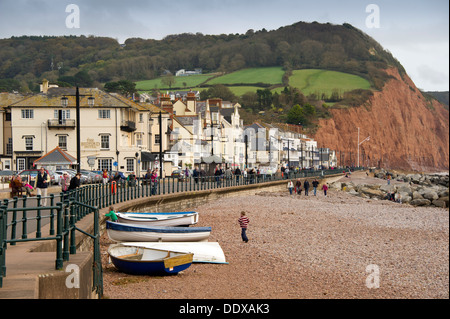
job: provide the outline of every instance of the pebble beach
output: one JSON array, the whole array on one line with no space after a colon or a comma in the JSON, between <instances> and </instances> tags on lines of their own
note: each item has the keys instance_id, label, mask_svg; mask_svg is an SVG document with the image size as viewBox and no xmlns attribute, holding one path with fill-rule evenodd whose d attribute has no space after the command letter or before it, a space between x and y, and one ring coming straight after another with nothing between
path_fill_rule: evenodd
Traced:
<instances>
[{"instance_id":1,"label":"pebble beach","mask_svg":"<svg viewBox=\"0 0 450 319\"><path fill-rule=\"evenodd\" d=\"M341 191L329 191L327 198L319 191L317 196L290 195L287 189L274 192L262 191L256 194L221 199L193 208L200 213L199 226L212 226L212 232L209 241L219 241L229 264L195 264L177 276L161 277L131 276L118 272L113 265L108 263L107 249L113 242L104 234L101 240L104 288L104 297L110 299L418 299L449 299L449 209L433 207L416 207L387 201L367 199L353 196ZM241 211L246 211L250 221L248 231L249 243L244 243L240 237L240 229L237 221ZM365 182L365 172L351 177Z\"/></svg>"}]
</instances>

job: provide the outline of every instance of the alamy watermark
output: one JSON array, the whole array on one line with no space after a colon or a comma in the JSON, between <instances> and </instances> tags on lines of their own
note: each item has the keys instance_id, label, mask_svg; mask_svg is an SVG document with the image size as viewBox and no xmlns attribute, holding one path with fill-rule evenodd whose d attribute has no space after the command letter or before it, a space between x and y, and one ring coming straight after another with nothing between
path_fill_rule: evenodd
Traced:
<instances>
[{"instance_id":1,"label":"alamy watermark","mask_svg":"<svg viewBox=\"0 0 450 319\"><path fill-rule=\"evenodd\" d=\"M379 289L380 287L380 269L378 265L368 265L366 268L366 272L368 275L366 278L366 287L369 289Z\"/></svg>"},{"instance_id":2,"label":"alamy watermark","mask_svg":"<svg viewBox=\"0 0 450 319\"><path fill-rule=\"evenodd\" d=\"M367 17L365 23L367 28L371 29L376 28L380 28L380 9L378 5L374 4L369 4L366 8L366 13L370 13Z\"/></svg>"},{"instance_id":3,"label":"alamy watermark","mask_svg":"<svg viewBox=\"0 0 450 319\"><path fill-rule=\"evenodd\" d=\"M70 14L66 17L65 23L66 27L70 29L74 29L72 28L79 29L80 27L80 9L78 5L72 4L70 4L66 6L65 12Z\"/></svg>"},{"instance_id":4,"label":"alamy watermark","mask_svg":"<svg viewBox=\"0 0 450 319\"><path fill-rule=\"evenodd\" d=\"M66 268L65 273L70 273L67 277L65 283L65 284L68 289L72 289L74 288L79 289L80 287L80 269L78 265L73 264L69 264Z\"/></svg>"}]
</instances>

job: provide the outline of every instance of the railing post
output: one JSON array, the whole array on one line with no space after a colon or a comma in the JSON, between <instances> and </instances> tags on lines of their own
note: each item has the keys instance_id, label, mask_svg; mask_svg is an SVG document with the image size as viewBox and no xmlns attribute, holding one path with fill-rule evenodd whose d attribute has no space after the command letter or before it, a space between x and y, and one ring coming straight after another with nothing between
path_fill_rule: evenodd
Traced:
<instances>
[{"instance_id":1,"label":"railing post","mask_svg":"<svg viewBox=\"0 0 450 319\"><path fill-rule=\"evenodd\" d=\"M69 207L65 204L64 210L64 214L63 219L64 217L63 237L64 244L63 245L63 260L68 262L69 258L69 211ZM72 210L72 206L71 204L71 208Z\"/></svg>"},{"instance_id":2,"label":"railing post","mask_svg":"<svg viewBox=\"0 0 450 319\"><path fill-rule=\"evenodd\" d=\"M22 221L22 239L27 239L27 218L26 203L27 197L25 196L23 196L23 210L24 208L22 215L23 216ZM40 203L40 195L38 195L38 207Z\"/></svg>"},{"instance_id":3,"label":"railing post","mask_svg":"<svg viewBox=\"0 0 450 319\"><path fill-rule=\"evenodd\" d=\"M55 269L60 271L63 267L63 251L62 253L63 247L63 212L62 214L63 207L63 203L59 202L60 203L57 203L58 208L57 211L57 229L56 252L56 256Z\"/></svg>"},{"instance_id":4,"label":"railing post","mask_svg":"<svg viewBox=\"0 0 450 319\"><path fill-rule=\"evenodd\" d=\"M70 218L69 222L70 236L70 254L76 254L76 239L75 228L76 218L74 209L74 205L72 204L70 207Z\"/></svg>"}]
</instances>

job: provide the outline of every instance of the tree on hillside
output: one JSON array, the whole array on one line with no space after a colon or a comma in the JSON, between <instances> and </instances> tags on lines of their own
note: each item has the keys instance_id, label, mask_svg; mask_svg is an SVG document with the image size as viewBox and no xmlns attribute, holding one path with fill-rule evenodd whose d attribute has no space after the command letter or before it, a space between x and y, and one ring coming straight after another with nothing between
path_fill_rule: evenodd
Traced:
<instances>
[{"instance_id":1,"label":"tree on hillside","mask_svg":"<svg viewBox=\"0 0 450 319\"><path fill-rule=\"evenodd\" d=\"M226 101L236 102L237 98L229 88L223 85L219 84L220 85L215 85L206 90L202 91L200 94L200 99L203 100L217 98L219 98Z\"/></svg>"},{"instance_id":2,"label":"tree on hillside","mask_svg":"<svg viewBox=\"0 0 450 319\"><path fill-rule=\"evenodd\" d=\"M106 92L112 92L121 94L125 96L131 96L138 91L136 89L136 84L130 81L126 80L120 80L122 81L113 82L109 82L105 84L104 88Z\"/></svg>"},{"instance_id":3,"label":"tree on hillside","mask_svg":"<svg viewBox=\"0 0 450 319\"><path fill-rule=\"evenodd\" d=\"M172 87L176 82L176 80L174 76L172 75L167 75L163 77L161 81L164 87L165 86L169 86L170 90Z\"/></svg>"}]
</instances>

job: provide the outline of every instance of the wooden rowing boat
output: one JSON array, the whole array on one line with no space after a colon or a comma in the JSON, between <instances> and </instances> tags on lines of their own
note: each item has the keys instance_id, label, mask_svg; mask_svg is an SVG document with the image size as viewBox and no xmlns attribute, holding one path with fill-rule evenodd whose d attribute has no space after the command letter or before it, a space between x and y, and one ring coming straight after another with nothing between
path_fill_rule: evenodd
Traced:
<instances>
[{"instance_id":1,"label":"wooden rowing boat","mask_svg":"<svg viewBox=\"0 0 450 319\"><path fill-rule=\"evenodd\" d=\"M191 266L193 259L193 254L191 253L176 252L168 250L164 250L149 248L118 245L111 245L108 250L109 257L116 268L122 272L133 275L175 275Z\"/></svg>"},{"instance_id":2,"label":"wooden rowing boat","mask_svg":"<svg viewBox=\"0 0 450 319\"><path fill-rule=\"evenodd\" d=\"M136 243L121 243L125 246L131 246L157 249L179 251L177 252L194 253L193 260L194 263L208 263L223 264L227 264L225 256L223 250L218 242L146 242L140 243L134 242Z\"/></svg>"},{"instance_id":3,"label":"wooden rowing boat","mask_svg":"<svg viewBox=\"0 0 450 319\"><path fill-rule=\"evenodd\" d=\"M199 215L197 212L159 213L124 213L120 212L116 214L120 223L133 224L138 224L152 226L170 226L170 227L194 225L198 223Z\"/></svg>"},{"instance_id":4,"label":"wooden rowing boat","mask_svg":"<svg viewBox=\"0 0 450 319\"><path fill-rule=\"evenodd\" d=\"M149 226L126 224L115 222L107 221L106 224L107 233L111 240L118 242L188 242L207 241L211 232L211 227L175 227L153 226Z\"/></svg>"}]
</instances>

